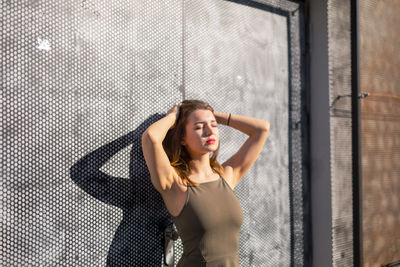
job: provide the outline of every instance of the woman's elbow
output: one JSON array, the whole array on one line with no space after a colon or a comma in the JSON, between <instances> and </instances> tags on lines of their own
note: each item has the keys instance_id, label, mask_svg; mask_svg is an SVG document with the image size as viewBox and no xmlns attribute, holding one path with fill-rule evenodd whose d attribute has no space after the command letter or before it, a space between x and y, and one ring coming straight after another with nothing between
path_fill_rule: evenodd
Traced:
<instances>
[{"instance_id":1,"label":"woman's elbow","mask_svg":"<svg viewBox=\"0 0 400 267\"><path fill-rule=\"evenodd\" d=\"M270 129L270 122L269 121L265 122L267 123L267 128L269 132Z\"/></svg>"},{"instance_id":2,"label":"woman's elbow","mask_svg":"<svg viewBox=\"0 0 400 267\"><path fill-rule=\"evenodd\" d=\"M262 129L264 131L269 132L270 128L270 122L268 121L264 121L264 125Z\"/></svg>"}]
</instances>

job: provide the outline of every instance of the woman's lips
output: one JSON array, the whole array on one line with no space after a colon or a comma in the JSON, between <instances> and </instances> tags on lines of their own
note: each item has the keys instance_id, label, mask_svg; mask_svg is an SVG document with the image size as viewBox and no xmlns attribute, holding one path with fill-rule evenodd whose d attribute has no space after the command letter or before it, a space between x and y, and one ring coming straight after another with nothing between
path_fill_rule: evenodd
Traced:
<instances>
[{"instance_id":1,"label":"woman's lips","mask_svg":"<svg viewBox=\"0 0 400 267\"><path fill-rule=\"evenodd\" d=\"M212 144L215 143L215 139L211 139L207 141L208 144Z\"/></svg>"}]
</instances>

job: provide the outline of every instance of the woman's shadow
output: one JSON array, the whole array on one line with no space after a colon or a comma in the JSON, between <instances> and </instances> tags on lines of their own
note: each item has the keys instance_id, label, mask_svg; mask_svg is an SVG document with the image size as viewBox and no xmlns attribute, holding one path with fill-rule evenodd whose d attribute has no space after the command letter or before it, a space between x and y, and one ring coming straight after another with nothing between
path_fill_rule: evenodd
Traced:
<instances>
[{"instance_id":1,"label":"woman's shadow","mask_svg":"<svg viewBox=\"0 0 400 267\"><path fill-rule=\"evenodd\" d=\"M167 210L160 194L151 183L150 174L143 156L141 140L143 132L153 123L166 115L158 114L149 117L133 131L105 145L86 155L76 162L70 169L71 178L80 188L95 198L105 203L121 208L123 212L123 217L110 246L107 258L107 266L160 266L163 261L164 247L164 229L172 225L173 221ZM129 179L114 177L99 170L113 155L127 146L133 144L130 156Z\"/></svg>"}]
</instances>

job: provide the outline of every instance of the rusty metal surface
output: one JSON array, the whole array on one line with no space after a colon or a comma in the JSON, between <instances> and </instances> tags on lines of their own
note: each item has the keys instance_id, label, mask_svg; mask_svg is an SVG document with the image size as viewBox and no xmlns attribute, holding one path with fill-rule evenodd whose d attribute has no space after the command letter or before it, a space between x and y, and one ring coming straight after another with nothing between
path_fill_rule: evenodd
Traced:
<instances>
[{"instance_id":1,"label":"rusty metal surface","mask_svg":"<svg viewBox=\"0 0 400 267\"><path fill-rule=\"evenodd\" d=\"M400 56L399 52L400 46L400 2L396 0L368 1L360 1L360 64L361 84L360 91L371 93L368 97L361 101L362 172L363 218L363 261L365 267L373 267L393 262L400 259L400 150Z\"/></svg>"}]
</instances>

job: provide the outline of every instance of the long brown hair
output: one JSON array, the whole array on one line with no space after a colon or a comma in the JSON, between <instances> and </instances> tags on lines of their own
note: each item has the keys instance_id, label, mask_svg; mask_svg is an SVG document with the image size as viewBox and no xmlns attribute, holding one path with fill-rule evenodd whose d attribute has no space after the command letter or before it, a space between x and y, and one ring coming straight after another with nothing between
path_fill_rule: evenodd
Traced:
<instances>
[{"instance_id":1,"label":"long brown hair","mask_svg":"<svg viewBox=\"0 0 400 267\"><path fill-rule=\"evenodd\" d=\"M214 109L206 102L199 100L191 99L193 100L185 100L181 102L179 113L175 126L171 129L169 129L163 141L163 147L171 163L171 165L177 172L183 181L194 186L198 186L199 184L192 181L188 177L191 171L191 157L185 146L182 145L180 141L186 133L185 127L187 123L189 115L195 110L202 109L210 110L214 115ZM217 150L213 152L212 156L210 158L210 165L214 172L222 175L224 170L223 168L216 159L218 155L220 146L220 141Z\"/></svg>"}]
</instances>

